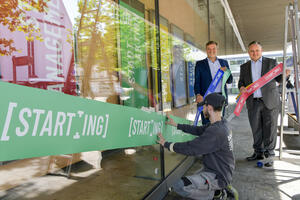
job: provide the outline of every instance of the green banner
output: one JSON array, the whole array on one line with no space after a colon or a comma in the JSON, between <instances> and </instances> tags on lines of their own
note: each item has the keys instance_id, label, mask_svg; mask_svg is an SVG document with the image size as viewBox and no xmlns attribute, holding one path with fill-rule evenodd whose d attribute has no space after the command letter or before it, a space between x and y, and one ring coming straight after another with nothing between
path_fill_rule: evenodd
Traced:
<instances>
[{"instance_id":1,"label":"green banner","mask_svg":"<svg viewBox=\"0 0 300 200\"><path fill-rule=\"evenodd\" d=\"M222 95L226 98L227 98L226 95L225 90L225 86L227 81L231 74L231 73L230 69L228 69L224 72L222 82Z\"/></svg>"},{"instance_id":2,"label":"green banner","mask_svg":"<svg viewBox=\"0 0 300 200\"><path fill-rule=\"evenodd\" d=\"M147 84L148 76L146 64L146 55L145 26L144 13L141 12L131 7L124 2L120 1L120 43L122 78L122 87L128 91L127 98L124 102L124 105L135 107L139 108L143 106L148 106L148 95Z\"/></svg>"},{"instance_id":3,"label":"green banner","mask_svg":"<svg viewBox=\"0 0 300 200\"><path fill-rule=\"evenodd\" d=\"M173 127L165 125L166 117L152 112L148 112L134 108L85 99L56 92L38 89L2 82L0 82L0 91L2 95L0 106L1 111L0 118L0 161L37 157L49 155L68 154L89 151L131 147L155 144L157 139L157 133L161 131L168 141L184 141L192 139L194 137L177 130ZM185 119L175 118L176 123L190 123Z\"/></svg>"}]
</instances>

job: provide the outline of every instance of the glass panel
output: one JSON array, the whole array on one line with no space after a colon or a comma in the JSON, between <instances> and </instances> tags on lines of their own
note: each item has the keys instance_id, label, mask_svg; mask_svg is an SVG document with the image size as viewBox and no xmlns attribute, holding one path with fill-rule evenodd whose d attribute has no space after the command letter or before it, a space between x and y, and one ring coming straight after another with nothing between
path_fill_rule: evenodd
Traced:
<instances>
[{"instance_id":1,"label":"glass panel","mask_svg":"<svg viewBox=\"0 0 300 200\"><path fill-rule=\"evenodd\" d=\"M147 82L147 78L148 74L147 71L146 62L145 29L145 13L144 4L136 5L137 8L139 6L139 10L127 4L120 0L120 47L121 55L122 77L122 88L129 91L134 90L129 93L128 99L124 99L124 105L141 108L140 107L144 106L148 106ZM140 87L143 91L136 90L137 88L132 87Z\"/></svg>"},{"instance_id":2,"label":"glass panel","mask_svg":"<svg viewBox=\"0 0 300 200\"><path fill-rule=\"evenodd\" d=\"M179 107L185 105L187 100L186 91L186 73L184 55L184 50L183 48L184 42L183 40L184 34L183 30L182 30L172 23L171 25L172 43L171 42L172 56L171 75L171 79L173 99L174 107Z\"/></svg>"},{"instance_id":3,"label":"glass panel","mask_svg":"<svg viewBox=\"0 0 300 200\"><path fill-rule=\"evenodd\" d=\"M171 36L169 33L169 31L170 33L168 20L162 17L160 17L160 34L161 64L161 69L162 85L162 89L163 107L164 111L167 111L171 109L172 103L171 83L170 78L171 77L170 70L171 65L172 61L172 53L170 48L171 42Z\"/></svg>"},{"instance_id":4,"label":"glass panel","mask_svg":"<svg viewBox=\"0 0 300 200\"><path fill-rule=\"evenodd\" d=\"M71 0L51 0L47 3L35 0L19 0L0 2L0 11L2 16L0 20L0 73L2 81L43 89L54 90L81 97L110 103L139 108L150 107L151 112L155 102L152 96L153 83L151 77L151 69L157 61L152 55L156 48L150 48L156 32L150 13L155 13L154 0L121 0L120 4L109 0ZM35 186L39 187L40 181L34 182L32 189L25 187L30 179L50 173L60 174L60 169L71 170L71 176L86 178L85 181L89 181L87 177L95 176L100 183L107 183L108 179L110 184L102 184L101 189L97 188L97 196L101 196L101 199L142 199L161 179L160 152L160 145L156 145L105 151L86 152L77 154L52 156L0 163L0 176L5 177L0 184L1 190L5 190L7 195L13 199L23 198L24 190L29 191L25 198L29 199L33 196L37 198L62 199L57 192L65 187L71 187L76 180L67 181L55 189L45 186L44 191L34 190ZM163 51L171 58L168 40ZM84 199L90 198L86 188L82 186L82 191L78 190L79 193L86 193ZM167 58L164 66L165 74L169 73L169 62ZM165 102L171 102L171 92L169 92ZM170 81L169 76L165 75L164 82ZM71 168L66 167L72 163L77 163ZM165 83L166 90L170 90L170 86ZM13 190L15 186L20 186L17 190ZM102 171L99 167L101 161ZM82 175L82 170L86 171ZM168 38L165 34L161 34Z\"/></svg>"},{"instance_id":5,"label":"glass panel","mask_svg":"<svg viewBox=\"0 0 300 200\"><path fill-rule=\"evenodd\" d=\"M79 83L79 88L81 96L92 99L114 103L118 103L118 95L121 89L118 81L117 66L118 68L117 51L117 17L118 7L116 4L109 1L92 1L80 0L78 6L79 6L78 15L75 19L76 35L76 41L78 49L77 63L77 72Z\"/></svg>"},{"instance_id":6,"label":"glass panel","mask_svg":"<svg viewBox=\"0 0 300 200\"><path fill-rule=\"evenodd\" d=\"M218 44L218 55L224 55L225 53L225 45L226 47L225 38L225 13L220 1L218 0L210 0L209 2L209 6L210 26L210 39L217 42Z\"/></svg>"},{"instance_id":7,"label":"glass panel","mask_svg":"<svg viewBox=\"0 0 300 200\"><path fill-rule=\"evenodd\" d=\"M151 52L147 44L151 38L150 27L154 26L149 21L149 12L153 10L154 6L154 1L146 1L128 0L120 1L120 5L107 0L103 1L81 1L81 18L77 18L77 24L87 24L78 29L78 36L79 68L81 72L79 76L82 86L80 87L85 97L112 103L120 103L126 106L139 108L144 107L148 107L152 99L147 97L152 86L150 83L149 74L150 64L153 63L150 56ZM118 174L102 191L99 195L103 195L103 199L109 199L117 194L117 198L140 199L158 183L159 183L161 170L160 163L159 145L152 145L154 146L138 147L116 151L107 151L103 152L104 156L103 163L103 174L98 178L106 182L108 176L112 176ZM119 188L117 193L110 188L116 188L125 179L127 184ZM128 192L132 186L136 187L135 192ZM135 129L139 130L139 124ZM138 186L143 184L143 188Z\"/></svg>"},{"instance_id":8,"label":"glass panel","mask_svg":"<svg viewBox=\"0 0 300 200\"><path fill-rule=\"evenodd\" d=\"M0 20L0 67L1 81L37 88L57 91L76 96L78 95L75 71L74 48L73 34L74 28L71 19L62 1L56 1L52 0L47 3L43 1L29 0L19 0L17 1L1 1L0 6L1 19ZM0 185L1 190L9 190L11 195L16 199L21 198L11 189L35 177L42 176L55 170L63 168L81 160L84 156L80 153L69 155L61 155L0 162L0 176L2 177ZM69 168L65 168L67 173Z\"/></svg>"},{"instance_id":9,"label":"glass panel","mask_svg":"<svg viewBox=\"0 0 300 200\"><path fill-rule=\"evenodd\" d=\"M190 1L174 0L170 1L164 0L159 0L159 8L161 17L160 24L161 40L162 82L162 86L164 105L164 111L169 111L170 109L167 98L172 97L172 102L173 104L171 114L188 119L193 120L196 108L190 103L193 103L195 98L194 91L194 69L196 61L205 58L205 53L202 51L205 50L205 44L208 39L207 10L206 1ZM166 150L165 153L165 161L166 175L172 171L186 156L170 152ZM169 83L172 94L172 96L169 96ZM178 13L181 13L179 18Z\"/></svg>"},{"instance_id":10,"label":"glass panel","mask_svg":"<svg viewBox=\"0 0 300 200\"><path fill-rule=\"evenodd\" d=\"M154 92L155 100L158 101L159 91L158 92L159 83L158 81L159 73L161 73L162 101L163 103L163 111L170 111L173 105L172 90L171 68L172 62L172 52L171 48L172 44L172 36L170 33L170 25L168 20L160 15L160 47L161 69L160 71L157 65L157 44L155 32L155 27L153 27L153 38L151 44L152 49L153 73L153 78L152 76L154 86L153 90ZM155 23L155 16L154 12L151 13L153 23Z\"/></svg>"},{"instance_id":11,"label":"glass panel","mask_svg":"<svg viewBox=\"0 0 300 200\"><path fill-rule=\"evenodd\" d=\"M194 44L194 40L192 36L186 33L185 35L185 39L186 43L184 45L184 54L186 62L187 72L188 91L188 102L191 103L195 101L194 86L195 77L194 74L195 68L195 64L196 64L194 59L193 56L194 53L197 53L197 48L193 46Z\"/></svg>"},{"instance_id":12,"label":"glass panel","mask_svg":"<svg viewBox=\"0 0 300 200\"><path fill-rule=\"evenodd\" d=\"M118 1L106 0L51 0L47 3L36 0L21 0L11 1L5 0L0 3L0 11L2 16L0 20L0 69L1 81L43 89L52 90L84 98L143 109L152 112L158 111L162 102L163 111L170 111L174 115L193 120L196 108L193 103L195 98L193 88L195 62L206 57L205 50L205 44L208 39L208 13L206 0L160 0L160 41L157 36L158 31L155 25L155 8L154 0L122 0ZM22 194L22 188L29 190L25 186L18 190L8 190L23 183L27 183L31 178L51 173L57 174L58 169L64 168L67 173L71 163L77 163L75 169L70 171L73 176L96 177L101 183L109 181L110 183L100 188L98 195L105 199L117 198L140 199L156 185L161 181L160 150L160 145L153 145L116 150L87 152L69 155L60 155L5 162L0 168L0 176L18 169L25 177L10 173L1 184L8 193L18 199ZM238 44L232 33L228 32L229 37L233 38L231 46L224 40L224 11L220 11L220 6L215 0L212 4L212 13L220 13L215 17L215 22L212 26L212 35L220 44L221 52L228 53L223 49L228 45L234 53ZM167 175L186 157L166 150L165 155L165 171ZM49 193L44 191L35 191L38 198ZM77 179L65 183L62 187L71 186ZM48 198L61 198L50 194ZM58 195L57 190L53 190L51 194ZM90 168L82 174L82 168ZM103 166L100 172L100 160ZM136 130L140 128L137 121ZM51 190L47 186L44 190ZM134 192L129 190L134 187ZM114 190L118 187L118 193ZM159 69L158 60L161 65Z\"/></svg>"}]
</instances>

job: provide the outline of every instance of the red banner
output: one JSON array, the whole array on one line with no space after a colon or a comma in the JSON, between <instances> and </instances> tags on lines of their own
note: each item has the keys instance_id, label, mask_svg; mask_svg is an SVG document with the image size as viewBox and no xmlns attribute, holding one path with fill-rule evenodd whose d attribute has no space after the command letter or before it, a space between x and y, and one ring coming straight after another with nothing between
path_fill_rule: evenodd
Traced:
<instances>
[{"instance_id":1,"label":"red banner","mask_svg":"<svg viewBox=\"0 0 300 200\"><path fill-rule=\"evenodd\" d=\"M258 89L262 87L276 77L282 73L283 68L283 64L281 63L275 67L259 79L247 87L247 91L243 93L240 97L236 107L234 111L235 116L239 116L242 109L248 97L252 94Z\"/></svg>"}]
</instances>

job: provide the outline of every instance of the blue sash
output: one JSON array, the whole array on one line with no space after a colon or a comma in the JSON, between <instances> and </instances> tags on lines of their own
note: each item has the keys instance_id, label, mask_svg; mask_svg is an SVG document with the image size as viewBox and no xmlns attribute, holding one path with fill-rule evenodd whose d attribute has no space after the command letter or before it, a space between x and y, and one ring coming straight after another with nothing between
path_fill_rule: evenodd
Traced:
<instances>
[{"instance_id":1,"label":"blue sash","mask_svg":"<svg viewBox=\"0 0 300 200\"><path fill-rule=\"evenodd\" d=\"M216 74L213 80L209 86L203 98L203 99L209 94L214 92L217 86L221 80L224 74L224 71L220 70L222 69L219 69ZM199 106L197 109L197 111L194 122L194 126L197 126L199 118L200 115L203 109L203 106Z\"/></svg>"}]
</instances>

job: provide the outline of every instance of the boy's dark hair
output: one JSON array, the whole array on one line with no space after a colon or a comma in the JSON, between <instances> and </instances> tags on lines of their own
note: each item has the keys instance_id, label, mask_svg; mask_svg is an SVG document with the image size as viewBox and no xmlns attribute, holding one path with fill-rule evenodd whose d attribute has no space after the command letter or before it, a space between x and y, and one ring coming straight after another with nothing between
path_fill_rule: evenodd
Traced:
<instances>
[{"instance_id":1,"label":"boy's dark hair","mask_svg":"<svg viewBox=\"0 0 300 200\"><path fill-rule=\"evenodd\" d=\"M209 41L206 43L206 47L212 44L216 44L214 45L218 46L218 43L214 41Z\"/></svg>"},{"instance_id":2,"label":"boy's dark hair","mask_svg":"<svg viewBox=\"0 0 300 200\"><path fill-rule=\"evenodd\" d=\"M261 43L257 41L253 41L249 43L248 47L248 49L251 45L256 44L262 47Z\"/></svg>"},{"instance_id":3,"label":"boy's dark hair","mask_svg":"<svg viewBox=\"0 0 300 200\"><path fill-rule=\"evenodd\" d=\"M222 111L223 106L221 107L213 107L214 112L215 111L220 111L218 112Z\"/></svg>"}]
</instances>

